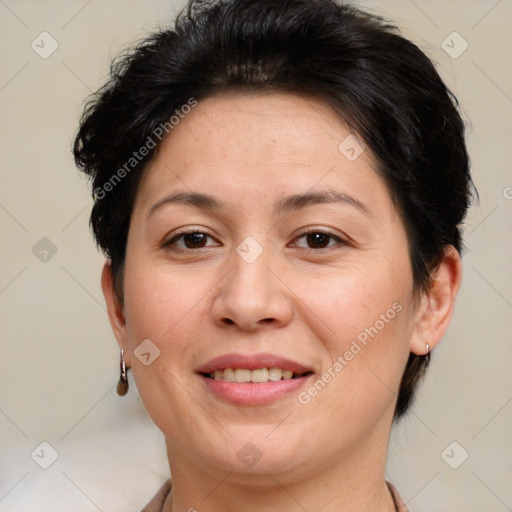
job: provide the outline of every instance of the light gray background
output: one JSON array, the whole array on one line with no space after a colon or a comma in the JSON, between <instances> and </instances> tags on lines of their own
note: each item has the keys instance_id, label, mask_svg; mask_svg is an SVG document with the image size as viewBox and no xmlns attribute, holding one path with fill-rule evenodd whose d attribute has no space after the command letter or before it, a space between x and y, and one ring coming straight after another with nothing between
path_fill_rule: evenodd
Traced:
<instances>
[{"instance_id":1,"label":"light gray background","mask_svg":"<svg viewBox=\"0 0 512 512\"><path fill-rule=\"evenodd\" d=\"M99 281L103 258L96 250L87 226L91 203L87 185L75 169L69 149L84 98L104 82L112 55L156 26L167 25L183 2L130 0L30 1L0 0L1 59L0 63L1 153L0 224L2 234L0 276L0 444L0 511L139 511L169 474L162 435L150 422L132 385L128 397L120 398L114 393L118 374L118 348L108 323ZM473 164L472 172L481 196L480 205L473 208L466 224L463 284L450 329L434 355L428 376L408 417L393 431L387 476L398 488L413 512L497 512L512 510L512 381L510 371L512 360L512 188L510 138L512 131L512 2L508 0L425 1L427 0L357 1L361 5L391 18L438 63L438 69L461 103L465 118L471 120L468 142ZM46 30L60 46L45 60L30 45ZM56 255L45 254L32 248L45 236L57 247ZM47 470L38 465L52 460L52 449L39 443L48 441L59 456ZM457 31L469 45L462 55L452 58L464 42L452 32ZM451 57L441 48L444 40L451 47Z\"/></svg>"}]
</instances>

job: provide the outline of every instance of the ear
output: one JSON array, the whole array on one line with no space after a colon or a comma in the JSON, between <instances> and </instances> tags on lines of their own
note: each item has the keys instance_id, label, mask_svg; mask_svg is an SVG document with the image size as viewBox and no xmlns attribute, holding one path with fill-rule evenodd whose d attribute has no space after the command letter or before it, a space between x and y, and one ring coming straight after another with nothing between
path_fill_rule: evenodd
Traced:
<instances>
[{"instance_id":1,"label":"ear","mask_svg":"<svg viewBox=\"0 0 512 512\"><path fill-rule=\"evenodd\" d=\"M443 258L435 274L431 287L422 297L414 330L410 342L410 351L418 355L425 355L427 343L430 351L440 342L451 320L456 296L460 287L462 276L462 265L459 252L449 244L445 249Z\"/></svg>"},{"instance_id":2,"label":"ear","mask_svg":"<svg viewBox=\"0 0 512 512\"><path fill-rule=\"evenodd\" d=\"M114 290L114 286L111 263L108 259L103 267L101 278L101 284L106 303L108 315L113 332L118 342L120 349L124 349L125 354L124 357L126 363L130 368L131 364L128 337L124 312L124 306L117 296Z\"/></svg>"}]
</instances>

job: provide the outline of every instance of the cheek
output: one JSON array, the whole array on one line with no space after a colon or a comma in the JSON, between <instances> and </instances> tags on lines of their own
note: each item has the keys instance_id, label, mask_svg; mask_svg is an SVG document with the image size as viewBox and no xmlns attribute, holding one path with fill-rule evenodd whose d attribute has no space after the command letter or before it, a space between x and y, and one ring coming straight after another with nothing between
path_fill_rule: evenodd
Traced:
<instances>
[{"instance_id":1,"label":"cheek","mask_svg":"<svg viewBox=\"0 0 512 512\"><path fill-rule=\"evenodd\" d=\"M409 275L405 272L357 272L353 268L351 272L339 272L334 276L309 279L307 285L300 289L300 296L306 298L304 302L311 309L309 326L316 325L315 335L320 339L326 353L320 378L302 397L302 403L317 401L316 406L319 414L328 414L353 426L356 432L361 424L371 425L390 407L398 392L401 376L409 353L408 342L413 315L409 291L411 284Z\"/></svg>"},{"instance_id":2,"label":"cheek","mask_svg":"<svg viewBox=\"0 0 512 512\"><path fill-rule=\"evenodd\" d=\"M145 366L134 356L132 360L132 370L140 395L149 414L161 430L172 436L180 436L175 430L180 427L180 423L169 419L180 417L185 421L197 413L191 406L189 394L185 392L191 360L197 359L198 343L204 331L201 327L205 323L204 298L211 286L196 273L184 272L170 272L168 266L144 262L137 265L127 260L125 287L125 311L131 349L137 354L137 348L142 340L149 339L158 349L159 355L149 366Z\"/></svg>"},{"instance_id":3,"label":"cheek","mask_svg":"<svg viewBox=\"0 0 512 512\"><path fill-rule=\"evenodd\" d=\"M129 331L134 342L141 339L148 338L154 340L157 345L164 344L173 339L173 346L178 346L184 332L197 312L210 287L197 273L185 272L170 272L166 265L156 264L146 264L127 268L127 279L125 283L126 295L126 315Z\"/></svg>"},{"instance_id":4,"label":"cheek","mask_svg":"<svg viewBox=\"0 0 512 512\"><path fill-rule=\"evenodd\" d=\"M309 324L318 326L317 336L326 342L332 357L348 349L352 340L358 339L362 342L389 332L403 326L401 322L395 321L400 315L407 294L408 284L406 279L376 270L379 266L375 265L364 268L354 268L353 266L346 270L337 270L329 274L297 278L293 287L301 301L305 304L304 313L310 319Z\"/></svg>"}]
</instances>

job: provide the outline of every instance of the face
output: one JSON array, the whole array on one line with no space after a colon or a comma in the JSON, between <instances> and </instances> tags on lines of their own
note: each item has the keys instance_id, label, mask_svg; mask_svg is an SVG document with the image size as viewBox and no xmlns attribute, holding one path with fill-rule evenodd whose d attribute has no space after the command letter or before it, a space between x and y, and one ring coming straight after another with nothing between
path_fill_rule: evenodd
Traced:
<instances>
[{"instance_id":1,"label":"face","mask_svg":"<svg viewBox=\"0 0 512 512\"><path fill-rule=\"evenodd\" d=\"M402 221L380 176L375 172L371 152L358 144L338 117L322 101L284 94L264 95L221 95L202 100L170 133L147 168L138 191L130 225L125 266L123 320L115 329L147 411L166 437L171 458L185 457L203 468L257 474L306 475L350 456L363 455L386 445L400 381L416 328L417 311L406 235Z\"/></svg>"}]
</instances>

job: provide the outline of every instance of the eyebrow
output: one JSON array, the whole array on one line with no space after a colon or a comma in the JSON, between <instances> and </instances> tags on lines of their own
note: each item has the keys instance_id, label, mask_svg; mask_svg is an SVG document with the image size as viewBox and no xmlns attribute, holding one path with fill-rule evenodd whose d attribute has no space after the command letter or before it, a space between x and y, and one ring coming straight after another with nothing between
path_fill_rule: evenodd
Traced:
<instances>
[{"instance_id":1,"label":"eyebrow","mask_svg":"<svg viewBox=\"0 0 512 512\"><path fill-rule=\"evenodd\" d=\"M349 195L329 188L328 190L319 192L310 192L292 195L282 198L276 203L275 208L276 213L283 214L315 204L320 204L339 203L352 206L359 210L366 215L371 216L371 211L366 205L359 200Z\"/></svg>"},{"instance_id":2,"label":"eyebrow","mask_svg":"<svg viewBox=\"0 0 512 512\"><path fill-rule=\"evenodd\" d=\"M290 195L280 199L275 203L274 208L276 214L284 214L301 209L314 204L322 204L339 203L349 205L357 209L368 216L372 215L370 209L363 203L359 200L347 194L335 190L329 189L329 190L318 192L309 192L298 194ZM189 205L198 209L210 211L217 211L222 209L223 203L213 196L201 193L196 193L176 192L165 197L153 204L149 210L148 218L157 210L166 205L175 203Z\"/></svg>"}]
</instances>

